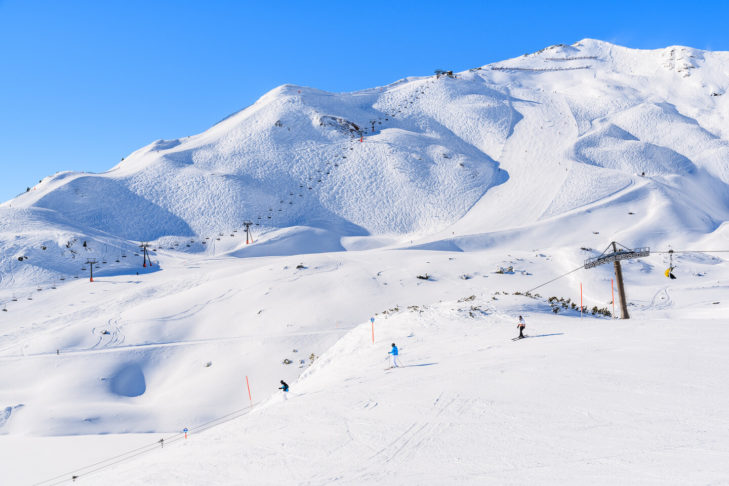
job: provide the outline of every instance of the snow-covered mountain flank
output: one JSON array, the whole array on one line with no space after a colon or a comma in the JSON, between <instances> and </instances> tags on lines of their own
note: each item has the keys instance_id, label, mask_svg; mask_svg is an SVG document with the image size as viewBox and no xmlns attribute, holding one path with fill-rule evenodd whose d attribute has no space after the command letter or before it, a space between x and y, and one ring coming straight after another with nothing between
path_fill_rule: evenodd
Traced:
<instances>
[{"instance_id":1,"label":"snow-covered mountain flank","mask_svg":"<svg viewBox=\"0 0 729 486\"><path fill-rule=\"evenodd\" d=\"M160 140L131 154L105 174L62 173L46 178L30 191L2 205L3 269L19 256L30 256L25 265L12 264L15 272L37 266L46 276L76 273L70 241L95 240L86 250L116 256L128 241L175 238L201 252L200 238L229 234L250 219L256 232L280 240L282 228L315 228L321 251L348 247L340 238L373 235L387 237L380 242L439 240L449 236L494 233L570 220L574 229L583 232L588 221L599 219L601 228L623 231L650 245L673 222L698 235L715 230L729 216L729 96L724 94L729 84L729 53L673 47L651 51L629 49L594 40L584 40L572 46L555 46L524 56L456 74L404 79L391 85L352 93L337 94L288 85L272 90L253 105L225 119L202 134L175 140ZM601 207L612 202L626 205L625 217L613 221L599 217ZM34 259L41 244L48 250Z\"/></svg>"},{"instance_id":2,"label":"snow-covered mountain flank","mask_svg":"<svg viewBox=\"0 0 729 486\"><path fill-rule=\"evenodd\" d=\"M59 172L0 206L0 484L63 484L78 476L97 484L371 484L391 481L407 484L688 484L729 482L726 400L727 311L729 223L729 54L677 46L645 51L587 39L457 73L443 71L349 94L284 84L199 135L155 142L132 153L104 174ZM612 241L653 250L649 257L622 262L632 320L614 322L613 265L577 272L585 259L599 254ZM404 369L383 370L392 342L400 345ZM529 339L511 342L519 315L526 317ZM277 388L282 378L292 386L286 401ZM149 241L151 266L139 247Z\"/></svg>"}]
</instances>

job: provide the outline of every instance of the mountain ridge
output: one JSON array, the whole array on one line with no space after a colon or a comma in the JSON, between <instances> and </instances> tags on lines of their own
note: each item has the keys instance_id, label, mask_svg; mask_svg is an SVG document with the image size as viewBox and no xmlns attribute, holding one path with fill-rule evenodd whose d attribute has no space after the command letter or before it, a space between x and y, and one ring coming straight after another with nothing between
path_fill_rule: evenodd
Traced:
<instances>
[{"instance_id":1,"label":"mountain ridge","mask_svg":"<svg viewBox=\"0 0 729 486\"><path fill-rule=\"evenodd\" d=\"M30 191L0 206L9 222L0 236L0 247L19 236L26 241L4 261L51 239L22 234L23 216L16 209L47 209L48 234L58 234L53 221L74 227L68 238L83 239L98 231L110 237L93 245L129 246L139 241L193 240L190 251L203 251L202 238L232 234L248 219L262 238L292 227L316 227L333 240L322 243L322 248L338 248L340 238L374 236L405 242L451 236L505 231L557 217L573 218L573 213L624 191L628 212L648 214L651 200L674 194L660 205L667 216L699 221L697 238L712 231L729 217L729 137L725 127L729 117L729 103L723 95L729 83L729 74L720 67L729 54L675 46L652 50L630 49L590 38L572 44L550 46L537 52L457 73L405 78L388 85L347 93L334 93L288 84L272 89L249 107L234 113L199 134L172 140L158 140L137 150L106 172L95 174L63 172L44 179ZM38 263L40 274L70 274L69 265ZM607 232L620 231L630 221L607 222ZM643 244L652 243L635 228L632 233ZM642 188L654 195L629 194ZM245 256L245 246L230 248Z\"/></svg>"}]
</instances>

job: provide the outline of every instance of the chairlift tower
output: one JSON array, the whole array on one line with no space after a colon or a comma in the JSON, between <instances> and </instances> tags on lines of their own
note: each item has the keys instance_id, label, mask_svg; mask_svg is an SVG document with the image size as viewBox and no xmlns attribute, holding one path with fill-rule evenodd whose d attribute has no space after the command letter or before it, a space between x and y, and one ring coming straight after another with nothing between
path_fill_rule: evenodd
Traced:
<instances>
[{"instance_id":1,"label":"chairlift tower","mask_svg":"<svg viewBox=\"0 0 729 486\"><path fill-rule=\"evenodd\" d=\"M93 266L98 263L96 259L87 259L86 264L90 265L89 266L90 274L90 282L93 282Z\"/></svg>"},{"instance_id":2,"label":"chairlift tower","mask_svg":"<svg viewBox=\"0 0 729 486\"><path fill-rule=\"evenodd\" d=\"M250 221L244 221L243 224L245 228L246 232L246 244L249 244L249 238L251 243L253 242L252 235L250 229L250 225L251 227L254 223Z\"/></svg>"},{"instance_id":3,"label":"chairlift tower","mask_svg":"<svg viewBox=\"0 0 729 486\"><path fill-rule=\"evenodd\" d=\"M152 266L152 264L151 260L148 255L148 250L149 246L150 246L148 242L143 242L139 245L143 252L143 267L147 267L147 261L149 261L149 265Z\"/></svg>"},{"instance_id":4,"label":"chairlift tower","mask_svg":"<svg viewBox=\"0 0 729 486\"><path fill-rule=\"evenodd\" d=\"M618 285L618 291L621 304L621 319L629 319L629 315L627 305L620 261L623 260L646 257L650 255L650 248L645 247L630 249L620 244L621 249L616 248L619 243L613 241L601 255L586 260L584 266L585 270L591 268L610 262L614 263L615 278ZM607 253L611 246L612 246L612 253Z\"/></svg>"}]
</instances>

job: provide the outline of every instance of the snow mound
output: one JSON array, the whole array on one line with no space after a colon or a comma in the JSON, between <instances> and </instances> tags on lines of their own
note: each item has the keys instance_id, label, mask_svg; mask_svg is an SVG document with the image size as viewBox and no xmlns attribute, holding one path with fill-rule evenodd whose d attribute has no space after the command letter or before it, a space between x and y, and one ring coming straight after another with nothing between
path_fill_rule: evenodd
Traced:
<instances>
[{"instance_id":1,"label":"snow mound","mask_svg":"<svg viewBox=\"0 0 729 486\"><path fill-rule=\"evenodd\" d=\"M625 173L641 174L650 176L661 175L677 175L684 176L693 173L697 169L690 160L678 153L666 147L643 142L626 131L611 123L604 126L599 127L579 138L575 146L575 158L589 164L604 168L612 169Z\"/></svg>"},{"instance_id":2,"label":"snow mound","mask_svg":"<svg viewBox=\"0 0 729 486\"><path fill-rule=\"evenodd\" d=\"M109 378L109 383L112 393L122 396L129 397L136 397L142 395L146 390L146 384L144 374L141 367L136 364L132 363L124 365Z\"/></svg>"}]
</instances>

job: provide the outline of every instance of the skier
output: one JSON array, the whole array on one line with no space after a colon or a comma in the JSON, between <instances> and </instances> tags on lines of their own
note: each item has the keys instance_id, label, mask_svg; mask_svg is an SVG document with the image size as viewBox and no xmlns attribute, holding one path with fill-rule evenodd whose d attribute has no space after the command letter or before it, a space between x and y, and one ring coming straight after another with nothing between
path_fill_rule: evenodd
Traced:
<instances>
[{"instance_id":1,"label":"skier","mask_svg":"<svg viewBox=\"0 0 729 486\"><path fill-rule=\"evenodd\" d=\"M289 385L285 382L286 381L280 380L280 382L282 386L278 388L281 389L283 392L283 396L284 400L287 400L287 394L289 389Z\"/></svg>"},{"instance_id":2,"label":"skier","mask_svg":"<svg viewBox=\"0 0 729 486\"><path fill-rule=\"evenodd\" d=\"M392 355L392 364L391 368L394 367L399 367L398 355L399 353L398 349L395 343L392 343L392 347L388 354Z\"/></svg>"},{"instance_id":3,"label":"skier","mask_svg":"<svg viewBox=\"0 0 729 486\"><path fill-rule=\"evenodd\" d=\"M524 338L523 331L526 326L525 322L522 316L520 314L517 326L519 330L519 334L520 333L518 338L520 339Z\"/></svg>"}]
</instances>

